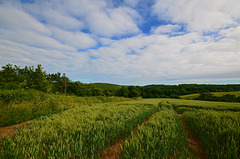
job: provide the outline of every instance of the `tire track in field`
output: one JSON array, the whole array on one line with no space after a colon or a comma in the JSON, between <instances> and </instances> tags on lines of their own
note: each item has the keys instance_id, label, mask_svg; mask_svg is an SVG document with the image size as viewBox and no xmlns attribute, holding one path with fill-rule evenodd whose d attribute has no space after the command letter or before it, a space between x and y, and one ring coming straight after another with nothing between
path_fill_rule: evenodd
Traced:
<instances>
[{"instance_id":1,"label":"tire track in field","mask_svg":"<svg viewBox=\"0 0 240 159\"><path fill-rule=\"evenodd\" d=\"M0 138L1 140L2 136L9 136L11 138L15 137L14 136L15 128L22 125L27 125L27 123L29 123L33 122L33 120L29 120L31 121L28 121L21 123L9 126L0 127Z\"/></svg>"},{"instance_id":2,"label":"tire track in field","mask_svg":"<svg viewBox=\"0 0 240 159\"><path fill-rule=\"evenodd\" d=\"M206 155L203 150L202 147L202 145L198 138L196 136L192 135L191 130L189 126L185 121L182 115L183 114L178 114L179 117L182 124L182 128L183 127L185 131L187 136L188 146L190 148L196 153L195 158L196 159L207 159Z\"/></svg>"},{"instance_id":3,"label":"tire track in field","mask_svg":"<svg viewBox=\"0 0 240 159\"><path fill-rule=\"evenodd\" d=\"M122 139L117 142L113 145L107 148L106 149L104 153L102 154L105 154L98 159L116 159L120 158L119 154L120 150L120 147L125 140L125 139L130 137L131 135L131 134L125 138ZM159 110L154 113L149 117L142 122L142 123L137 126L132 128L133 133L135 134L137 132L137 128L142 125L146 123L149 120L161 109L159 105Z\"/></svg>"}]
</instances>

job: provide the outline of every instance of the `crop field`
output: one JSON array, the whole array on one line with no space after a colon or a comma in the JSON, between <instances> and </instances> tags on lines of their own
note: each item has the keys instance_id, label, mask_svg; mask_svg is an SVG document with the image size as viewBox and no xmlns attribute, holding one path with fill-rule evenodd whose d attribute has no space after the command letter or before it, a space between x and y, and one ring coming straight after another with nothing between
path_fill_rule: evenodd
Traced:
<instances>
[{"instance_id":1,"label":"crop field","mask_svg":"<svg viewBox=\"0 0 240 159\"><path fill-rule=\"evenodd\" d=\"M126 101L133 100L129 98L117 97L105 97L103 96L87 97L69 96L49 94L34 90L23 91L21 90L3 90L5 91L0 90L0 126L7 126L35 119L42 116L47 116L55 113L59 113L66 110L83 105L97 103L104 103L111 102Z\"/></svg>"},{"instance_id":2,"label":"crop field","mask_svg":"<svg viewBox=\"0 0 240 159\"><path fill-rule=\"evenodd\" d=\"M0 158L90 158L108 158L108 148L120 142L119 149L114 150L116 158L175 158L209 158L240 158L240 103L212 102L163 98L161 99L146 99L134 101L80 105L53 115L41 117L26 125L16 129L14 137L10 138L7 136L2 137L0 148L1 155ZM188 132L199 139L200 147L205 154L198 154L190 145ZM185 123L190 129L183 126ZM161 108L159 111L159 104Z\"/></svg>"},{"instance_id":3,"label":"crop field","mask_svg":"<svg viewBox=\"0 0 240 159\"><path fill-rule=\"evenodd\" d=\"M161 99L161 101L168 101L174 108L177 112L182 113L187 110L203 109L208 110L225 111L232 111L239 112L240 110L240 103L221 102L205 101L193 100L175 99Z\"/></svg>"},{"instance_id":4,"label":"crop field","mask_svg":"<svg viewBox=\"0 0 240 159\"><path fill-rule=\"evenodd\" d=\"M212 92L210 93L217 97L219 97L227 94L234 95L237 97L239 97L240 95L240 91L235 91L237 92ZM193 99L199 97L200 93L196 93L196 94L183 95L179 97L182 99Z\"/></svg>"},{"instance_id":5,"label":"crop field","mask_svg":"<svg viewBox=\"0 0 240 159\"><path fill-rule=\"evenodd\" d=\"M130 158L128 159L135 158L167 158L171 157L178 158L186 158L193 157L191 152L187 146L186 134L182 126L178 116L176 112L175 112L170 104L161 103L161 111L157 112L146 124L140 126L136 134L132 133L130 138L126 140L122 145L121 152L121 158Z\"/></svg>"},{"instance_id":6,"label":"crop field","mask_svg":"<svg viewBox=\"0 0 240 159\"><path fill-rule=\"evenodd\" d=\"M189 124L194 135L198 136L203 146L203 150L205 151L208 158L240 158L240 135L239 137L240 131L240 103L212 102L200 101L186 100L182 100L166 99L170 104L174 106L175 110L179 113L183 113L184 120Z\"/></svg>"},{"instance_id":7,"label":"crop field","mask_svg":"<svg viewBox=\"0 0 240 159\"><path fill-rule=\"evenodd\" d=\"M45 117L38 120L27 126L23 129L20 128L16 130L14 138L10 139L6 137L2 138L3 148L3 158L77 158L96 158L100 156L105 148L131 133L132 127L136 126L142 122L152 114L158 110L158 106L157 103L147 102L146 103L140 102L124 102L122 103L100 104L77 107L49 117Z\"/></svg>"}]
</instances>

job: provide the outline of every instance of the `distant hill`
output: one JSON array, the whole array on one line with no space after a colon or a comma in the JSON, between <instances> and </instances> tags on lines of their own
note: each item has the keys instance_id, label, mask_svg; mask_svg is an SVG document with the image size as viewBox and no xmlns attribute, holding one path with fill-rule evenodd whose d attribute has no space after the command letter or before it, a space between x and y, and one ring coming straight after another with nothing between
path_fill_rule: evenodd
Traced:
<instances>
[{"instance_id":1,"label":"distant hill","mask_svg":"<svg viewBox=\"0 0 240 159\"><path fill-rule=\"evenodd\" d=\"M239 97L240 95L240 91L235 91L237 92L209 92L212 94L217 97L219 97L227 94L234 95L237 97ZM193 99L199 97L200 93L196 94L192 94L180 96L180 98L185 99Z\"/></svg>"},{"instance_id":2,"label":"distant hill","mask_svg":"<svg viewBox=\"0 0 240 159\"><path fill-rule=\"evenodd\" d=\"M121 88L123 86L115 84L103 83L92 83L93 85L99 88L104 89L116 90Z\"/></svg>"},{"instance_id":3,"label":"distant hill","mask_svg":"<svg viewBox=\"0 0 240 159\"><path fill-rule=\"evenodd\" d=\"M161 87L166 85L163 84L154 84L150 85L147 85L143 86L144 88L155 87Z\"/></svg>"}]
</instances>

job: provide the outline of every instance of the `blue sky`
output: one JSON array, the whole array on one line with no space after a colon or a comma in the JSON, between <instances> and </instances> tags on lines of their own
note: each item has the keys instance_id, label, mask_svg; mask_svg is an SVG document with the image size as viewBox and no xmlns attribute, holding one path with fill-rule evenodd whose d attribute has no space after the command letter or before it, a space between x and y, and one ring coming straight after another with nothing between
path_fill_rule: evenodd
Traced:
<instances>
[{"instance_id":1,"label":"blue sky","mask_svg":"<svg viewBox=\"0 0 240 159\"><path fill-rule=\"evenodd\" d=\"M0 0L0 62L1 66L11 63L22 67L26 66L36 66L40 63L48 73L65 73L72 80L86 83L103 82L108 83L141 85L152 84L203 83L240 83L240 4L239 0L148 0L31 0Z\"/></svg>"}]
</instances>

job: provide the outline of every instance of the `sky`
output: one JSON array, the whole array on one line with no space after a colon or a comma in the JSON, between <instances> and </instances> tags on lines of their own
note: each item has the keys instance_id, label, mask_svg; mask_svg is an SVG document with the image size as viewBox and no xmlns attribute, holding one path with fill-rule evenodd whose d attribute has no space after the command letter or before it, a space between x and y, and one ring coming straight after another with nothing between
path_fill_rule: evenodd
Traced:
<instances>
[{"instance_id":1,"label":"sky","mask_svg":"<svg viewBox=\"0 0 240 159\"><path fill-rule=\"evenodd\" d=\"M122 0L0 0L0 65L3 66L9 63L22 67L27 66L36 66L40 63L47 73L64 73L73 81L79 81L85 83L93 83L97 82L127 85L168 84L194 83L221 84L240 83L240 0L234 0Z\"/></svg>"}]
</instances>

